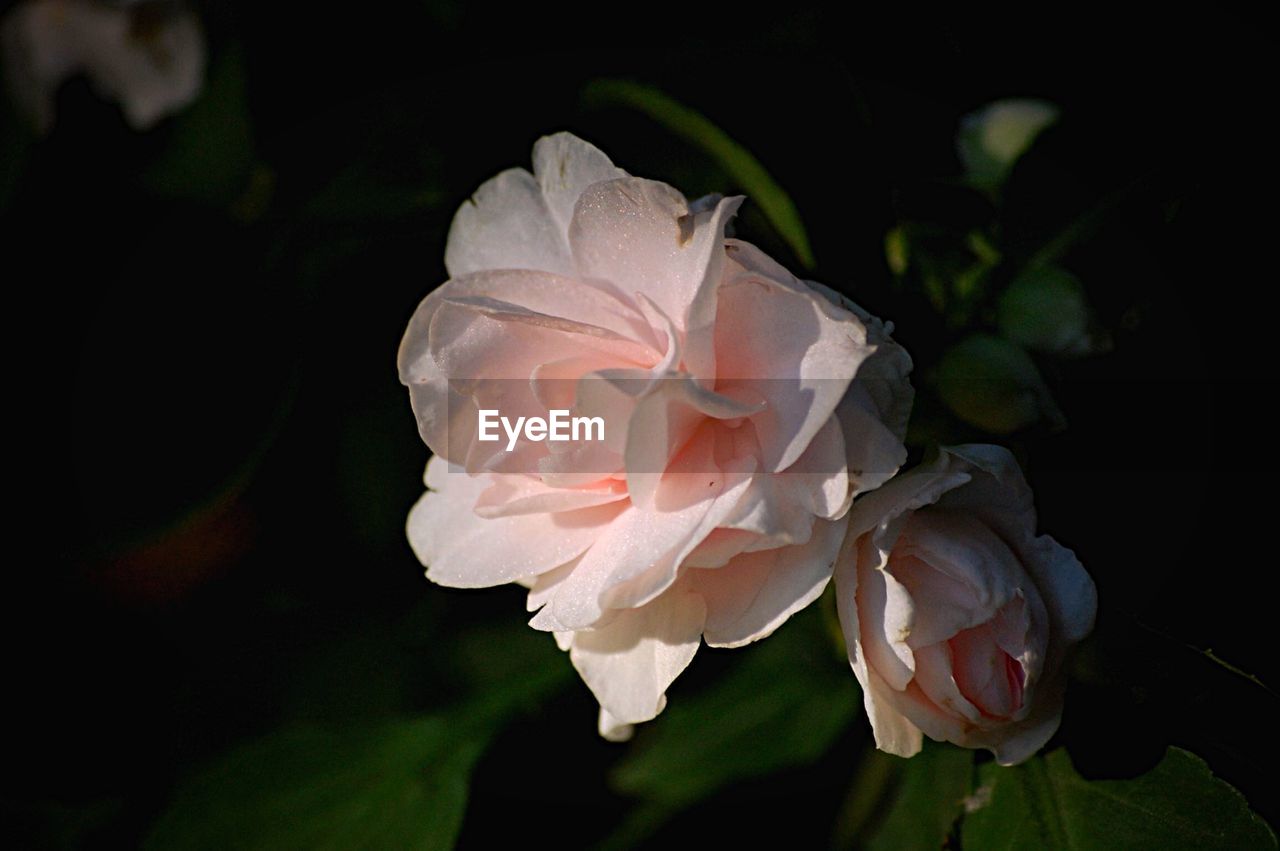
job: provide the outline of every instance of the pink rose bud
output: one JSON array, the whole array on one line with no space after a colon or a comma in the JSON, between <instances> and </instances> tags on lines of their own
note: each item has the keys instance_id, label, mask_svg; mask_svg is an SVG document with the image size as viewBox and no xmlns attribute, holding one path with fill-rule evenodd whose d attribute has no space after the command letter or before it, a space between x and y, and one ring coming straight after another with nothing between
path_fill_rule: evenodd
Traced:
<instances>
[{"instance_id":1,"label":"pink rose bud","mask_svg":"<svg viewBox=\"0 0 1280 851\"><path fill-rule=\"evenodd\" d=\"M850 513L848 535L836 568L837 601L851 663L864 692L865 705L879 749L909 757L920 751L923 737L992 751L1000 764L1011 765L1027 759L1043 746L1059 726L1066 651L1091 631L1096 608L1095 586L1073 553L1048 536L1037 536L1031 493L1013 456L1005 449L985 444L943 449L936 460L904 474L859 500Z\"/></svg>"}]
</instances>

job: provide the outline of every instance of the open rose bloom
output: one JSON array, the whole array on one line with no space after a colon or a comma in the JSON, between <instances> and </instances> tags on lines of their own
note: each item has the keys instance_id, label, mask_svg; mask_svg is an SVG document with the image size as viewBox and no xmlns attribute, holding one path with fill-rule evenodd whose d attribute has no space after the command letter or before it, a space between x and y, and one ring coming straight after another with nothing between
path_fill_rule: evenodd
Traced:
<instances>
[{"instance_id":1,"label":"open rose bloom","mask_svg":"<svg viewBox=\"0 0 1280 851\"><path fill-rule=\"evenodd\" d=\"M628 176L593 146L566 133L536 143L533 173L513 168L486 182L455 216L445 255L450 278L419 305L401 344L399 364L424 439L435 454L426 471L428 491L410 513L408 535L431 580L457 588L525 584L534 628L552 633L599 701L601 734L617 739L663 710L666 688L692 659L700 643L733 648L762 638L820 595L831 576L854 495L887 482L906 458L902 440L911 403L910 360L878 321L793 276L749 243L725 237L741 197L691 203L667 184ZM508 451L506 440L480 441L478 414L491 409L508 418L546 416L555 408L604 420L604 440L561 443L527 440Z\"/></svg>"},{"instance_id":2,"label":"open rose bloom","mask_svg":"<svg viewBox=\"0 0 1280 851\"><path fill-rule=\"evenodd\" d=\"M1053 735L1060 721L1064 654L1092 629L1096 606L1095 586L1072 552L1047 536L1037 536L1031 493L1015 460L1007 450L995 446L973 445L943 449L935 461L910 471L860 500L851 513L848 537L836 570L836 594L851 662L864 691L865 704L879 748L906 757L920 751L923 736L992 751L1000 764L1017 764L1034 754Z\"/></svg>"}]
</instances>

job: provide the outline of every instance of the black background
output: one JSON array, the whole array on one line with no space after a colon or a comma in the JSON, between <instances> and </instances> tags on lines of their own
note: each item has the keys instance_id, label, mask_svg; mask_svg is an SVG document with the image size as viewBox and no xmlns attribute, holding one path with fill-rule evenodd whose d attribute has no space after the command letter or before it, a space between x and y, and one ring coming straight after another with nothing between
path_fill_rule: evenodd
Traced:
<instances>
[{"instance_id":1,"label":"black background","mask_svg":"<svg viewBox=\"0 0 1280 851\"><path fill-rule=\"evenodd\" d=\"M451 212L485 177L526 160L537 136L567 128L597 143L628 171L671 181L691 196L726 187L706 159L640 115L581 104L582 85L604 75L651 82L706 115L753 152L797 202L819 262L815 275L888 319L923 369L954 339L920 294L894 291L883 258L883 235L899 218L984 221L987 203L946 183L960 172L952 141L959 116L997 97L1032 95L1060 104L1064 117L1018 168L1000 216L1012 250L1034 245L1112 192L1129 188L1100 231L1066 257L1116 344L1109 355L1055 366L1048 377L1071 426L1063 433L1018 436L1045 529L1075 548L1100 585L1099 633L1080 658L1061 736L1084 774L1121 777L1149 766L1169 741L1200 753L1274 823L1275 698L1183 647L1205 648L1275 683L1273 323L1272 146L1263 132L1275 97L1262 86L1274 43L1255 20L1199 9L1194 19L908 13L891 17L791 3L773 12L723 8L704 19L681 7L634 7L629 21L557 6L510 12L401 3L324 9L225 3L205 9L213 56L242 48L256 151L274 181L270 207L250 224L213 207L149 192L139 178L174 133L169 123L140 138L80 80L62 89L56 131L32 150L0 228L12 395L5 619L9 690L4 809L31 843L134 844L168 800L175 780L215 754L290 717L339 718L448 702L456 671L431 650L437 636L523 612L516 590L463 594L429 586L401 534L427 456L395 373L395 346L415 303L444 278L443 247ZM462 841L469 848L514 834L577 848L600 838L627 807L602 781L620 750L594 738L594 701L578 686L503 736L481 764ZM737 787L668 826L659 843L695 829L726 842L754 839L762 823L788 823L803 847L824 842L865 732L854 731L826 761L792 776ZM671 699L733 661L705 649ZM759 218L745 214L738 231L795 265ZM431 203L395 203L407 186L424 190Z\"/></svg>"}]
</instances>

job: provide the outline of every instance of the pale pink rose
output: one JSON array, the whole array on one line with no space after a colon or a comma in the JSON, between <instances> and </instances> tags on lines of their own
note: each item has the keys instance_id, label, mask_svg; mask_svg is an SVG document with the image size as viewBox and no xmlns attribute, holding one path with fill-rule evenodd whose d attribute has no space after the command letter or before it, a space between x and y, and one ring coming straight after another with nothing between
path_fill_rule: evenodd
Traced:
<instances>
[{"instance_id":1,"label":"pale pink rose","mask_svg":"<svg viewBox=\"0 0 1280 851\"><path fill-rule=\"evenodd\" d=\"M864 690L865 705L879 749L903 756L915 755L922 747L922 735L968 747L990 749L1001 765L1017 764L1034 754L1056 732L1061 716L1065 653L1092 630L1096 606L1095 586L1073 553L1048 536L1038 536L1031 492L1012 454L989 444L943 448L936 460L908 472L860 499L851 511L848 534L835 571L838 606L853 669Z\"/></svg>"},{"instance_id":2,"label":"pale pink rose","mask_svg":"<svg viewBox=\"0 0 1280 851\"><path fill-rule=\"evenodd\" d=\"M154 0L112 3L107 0L27 0L11 9L0 30L5 57L5 70L11 92L42 133L53 125L55 97L60 86L70 77L83 73L102 97L119 103L131 127L142 131L193 101L203 84L206 55L202 28L194 12L185 3Z\"/></svg>"},{"instance_id":3,"label":"pale pink rose","mask_svg":"<svg viewBox=\"0 0 1280 851\"><path fill-rule=\"evenodd\" d=\"M447 243L448 280L419 305L400 347L399 367L425 440L436 455L427 466L427 492L409 515L408 538L432 580L455 588L524 583L534 628L553 633L601 704L600 731L614 739L663 710L667 686L690 663L700 643L729 648L761 639L818 596L829 581L853 495L886 482L906 458L902 440L911 401L910 360L879 322L815 291L747 243L725 238L725 227L743 199L708 199L691 205L670 185L628 176L594 147L567 133L542 138L534 148L534 173L512 168L485 183L457 213ZM477 439L478 409L496 409L504 416L545 415L556 406L606 420L605 441L564 444L526 441L514 448Z\"/></svg>"}]
</instances>

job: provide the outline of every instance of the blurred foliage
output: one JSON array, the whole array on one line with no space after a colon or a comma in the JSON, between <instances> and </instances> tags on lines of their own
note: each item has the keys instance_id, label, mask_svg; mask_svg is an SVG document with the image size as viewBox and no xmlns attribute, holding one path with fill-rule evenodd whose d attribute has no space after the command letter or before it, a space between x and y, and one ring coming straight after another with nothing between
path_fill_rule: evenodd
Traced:
<instances>
[{"instance_id":1,"label":"blurred foliage","mask_svg":"<svg viewBox=\"0 0 1280 851\"><path fill-rule=\"evenodd\" d=\"M251 220L260 214L268 199L270 179L266 171L255 171L256 153L245 88L246 82L242 47L232 47L223 51L212 66L204 89L195 103L174 119L165 148L144 174L144 184L154 193L231 209L240 218Z\"/></svg>"},{"instance_id":2,"label":"blurred foliage","mask_svg":"<svg viewBox=\"0 0 1280 851\"><path fill-rule=\"evenodd\" d=\"M584 91L585 102L592 105L620 104L639 110L708 154L752 202L760 208L806 269L813 269L815 262L808 236L794 202L757 159L744 147L699 113L685 106L653 87L621 80L600 79L589 84Z\"/></svg>"},{"instance_id":3,"label":"blurred foliage","mask_svg":"<svg viewBox=\"0 0 1280 851\"><path fill-rule=\"evenodd\" d=\"M174 805L160 820L143 847L153 849L219 849L392 848L451 849L467 806L468 776L485 742L475 731L460 730L443 718L427 717L337 733L314 728L285 729L236 750L176 792Z\"/></svg>"},{"instance_id":4,"label":"blurred foliage","mask_svg":"<svg viewBox=\"0 0 1280 851\"><path fill-rule=\"evenodd\" d=\"M160 818L144 846L151 849L284 848L402 848L445 849L453 847L466 810L471 773L493 736L518 713L535 711L548 696L571 678L563 659L547 636L508 627L501 630L465 634L456 657L466 675L475 679L472 699L445 711L413 717L361 717L372 704L392 713L405 701L398 689L380 696L378 683L403 685L404 672L362 677L324 688L304 687L302 694L349 694L358 704L318 718L314 707L299 706L299 716L318 720L292 724L232 751L178 786L171 806ZM341 642L315 660L331 671L359 671L370 662L388 664L397 652L361 633Z\"/></svg>"},{"instance_id":5,"label":"blurred foliage","mask_svg":"<svg viewBox=\"0 0 1280 851\"><path fill-rule=\"evenodd\" d=\"M1029 99L1010 99L996 102L962 118L957 143L959 156L966 169L966 178L975 186L986 189L998 189L1004 182L1017 161L1032 145L1039 134L1058 119L1059 111L1052 103Z\"/></svg>"},{"instance_id":6,"label":"blurred foliage","mask_svg":"<svg viewBox=\"0 0 1280 851\"><path fill-rule=\"evenodd\" d=\"M609 847L629 847L674 814L730 784L813 762L825 755L858 713L859 698L856 683L829 652L830 643L821 619L819 604L796 616L759 645L735 652L734 667L702 692L675 700L658 719L641 730L627 755L612 772L613 787L643 801L610 842Z\"/></svg>"},{"instance_id":7,"label":"blurred foliage","mask_svg":"<svg viewBox=\"0 0 1280 851\"><path fill-rule=\"evenodd\" d=\"M1033 361L1020 347L1002 338L985 334L977 334L966 338L945 352L938 366L937 385L942 398L955 414L966 422L993 434L1007 435L1045 419L1059 427L1063 426L1062 417Z\"/></svg>"},{"instance_id":8,"label":"blurred foliage","mask_svg":"<svg viewBox=\"0 0 1280 851\"><path fill-rule=\"evenodd\" d=\"M10 99L0 96L0 212L6 208L22 176L34 139L34 134L26 122L18 113ZM0 69L0 92L6 84L1 67Z\"/></svg>"},{"instance_id":9,"label":"blurred foliage","mask_svg":"<svg viewBox=\"0 0 1280 851\"><path fill-rule=\"evenodd\" d=\"M1097 347L1088 334L1090 319L1082 285L1072 274L1063 269L1051 266L1030 268L1021 273L1000 296L997 305L997 325L1006 338L1027 348L1051 354L1077 355L1089 353Z\"/></svg>"}]
</instances>

